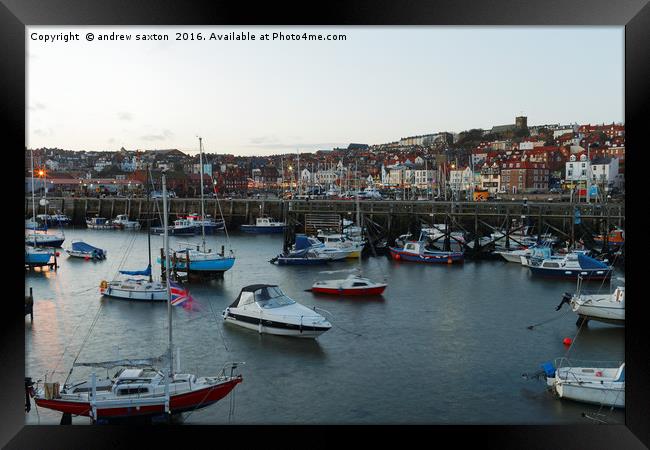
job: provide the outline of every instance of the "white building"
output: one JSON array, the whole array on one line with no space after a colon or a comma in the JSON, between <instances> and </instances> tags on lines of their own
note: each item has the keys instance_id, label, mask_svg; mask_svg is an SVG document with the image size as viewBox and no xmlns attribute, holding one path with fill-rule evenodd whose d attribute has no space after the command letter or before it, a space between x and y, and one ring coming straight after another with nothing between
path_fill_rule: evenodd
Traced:
<instances>
[{"instance_id":1,"label":"white building","mask_svg":"<svg viewBox=\"0 0 650 450\"><path fill-rule=\"evenodd\" d=\"M573 155L570 156L569 161L565 163L565 180L568 182L586 181L591 169L591 164L586 155L585 154L581 155L579 160L574 153Z\"/></svg>"},{"instance_id":2,"label":"white building","mask_svg":"<svg viewBox=\"0 0 650 450\"><path fill-rule=\"evenodd\" d=\"M326 186L331 184L335 184L338 178L338 176L336 172L332 170L318 170L315 174L315 183Z\"/></svg>"},{"instance_id":3,"label":"white building","mask_svg":"<svg viewBox=\"0 0 650 450\"><path fill-rule=\"evenodd\" d=\"M605 188L619 187L620 179L618 172L619 172L619 163L617 158L603 157L605 158L596 158L591 161L591 166L592 184L596 184Z\"/></svg>"},{"instance_id":4,"label":"white building","mask_svg":"<svg viewBox=\"0 0 650 450\"><path fill-rule=\"evenodd\" d=\"M418 189L422 189L431 188L435 182L436 170L422 170L418 169L412 171L413 175L413 183Z\"/></svg>"},{"instance_id":5,"label":"white building","mask_svg":"<svg viewBox=\"0 0 650 450\"><path fill-rule=\"evenodd\" d=\"M472 170L468 167L464 168L466 169L451 170L449 183L450 187L453 191L466 191L471 189L474 182L474 174Z\"/></svg>"}]
</instances>

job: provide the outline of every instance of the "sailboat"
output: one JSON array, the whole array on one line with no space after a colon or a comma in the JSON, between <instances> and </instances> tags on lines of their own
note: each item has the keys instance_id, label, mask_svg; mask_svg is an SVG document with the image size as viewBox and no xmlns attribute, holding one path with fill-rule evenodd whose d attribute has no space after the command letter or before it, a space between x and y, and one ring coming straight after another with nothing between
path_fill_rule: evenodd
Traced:
<instances>
[{"instance_id":1,"label":"sailboat","mask_svg":"<svg viewBox=\"0 0 650 450\"><path fill-rule=\"evenodd\" d=\"M25 243L33 247L61 247L66 238L62 231L61 234L47 234L47 221L44 221L43 228L39 228L35 226L38 223L36 219L35 199L34 180L34 172L33 149L31 149L31 167L32 171L31 175L32 193L32 216L31 221L26 222L26 228L33 230L25 238ZM46 192L47 194L47 187L45 187L45 198L41 200L43 204L47 206ZM36 229L43 229L45 233L36 233ZM32 250L26 249L26 254Z\"/></svg>"},{"instance_id":2,"label":"sailboat","mask_svg":"<svg viewBox=\"0 0 650 450\"><path fill-rule=\"evenodd\" d=\"M151 221L147 228L148 250L148 258L149 262L146 269L132 271L120 270L119 274L138 278L129 278L117 279L109 282L104 279L100 284L100 291L103 296L124 299L142 301L167 301L167 290L165 284L159 281L154 281L152 277L151 252ZM149 202L150 197L149 168L147 168L147 199Z\"/></svg>"},{"instance_id":3,"label":"sailboat","mask_svg":"<svg viewBox=\"0 0 650 450\"><path fill-rule=\"evenodd\" d=\"M197 245L193 248L186 245L175 252L176 258L174 265L174 270L185 272L222 273L232 268L235 262L235 257L233 251L229 250L228 256L222 246L222 253L213 252L212 249L206 249L205 232L205 220L201 220L202 241L201 245ZM201 217L205 218L204 208L203 174L203 161L202 138L199 137L200 160L201 194ZM158 261L162 264L165 264L159 257ZM227 231L224 225L224 229L227 237Z\"/></svg>"},{"instance_id":4,"label":"sailboat","mask_svg":"<svg viewBox=\"0 0 650 450\"><path fill-rule=\"evenodd\" d=\"M361 258L361 253L359 250L358 255L358 274L352 274L345 279L341 279L317 281L312 285L311 291L318 293L340 295L350 296L359 295L381 295L387 286L385 283L377 283L367 278L362 277ZM357 190L356 200L357 218L357 224L363 229L360 219L359 195Z\"/></svg>"},{"instance_id":5,"label":"sailboat","mask_svg":"<svg viewBox=\"0 0 650 450\"><path fill-rule=\"evenodd\" d=\"M58 383L45 383L43 387L35 387L34 392L35 403L40 407L62 412L69 417L73 415L87 416L96 422L99 418L105 420L177 414L206 407L220 400L230 393L242 380L241 374L233 375L239 363L227 363L217 376L201 377L188 373L180 373L180 367L177 359L177 372L173 370L173 353L171 301L171 283L168 276L166 283L169 339L167 352L158 358L140 359L126 359L100 362L82 363L74 362L73 367L82 366L109 370L118 367L122 367L113 377L97 378L94 371L88 379L70 383L65 382L62 389ZM164 222L166 227L167 221L165 175L163 174L163 190ZM168 233L164 235L164 250L168 250ZM168 260L166 273L170 273ZM161 367L168 364L166 368Z\"/></svg>"}]
</instances>

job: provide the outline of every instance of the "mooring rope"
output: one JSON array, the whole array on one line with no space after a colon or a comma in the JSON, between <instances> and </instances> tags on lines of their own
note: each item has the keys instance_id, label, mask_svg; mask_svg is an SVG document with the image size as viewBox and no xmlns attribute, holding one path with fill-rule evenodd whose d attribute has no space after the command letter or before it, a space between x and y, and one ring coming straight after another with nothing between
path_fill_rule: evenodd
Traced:
<instances>
[{"instance_id":1,"label":"mooring rope","mask_svg":"<svg viewBox=\"0 0 650 450\"><path fill-rule=\"evenodd\" d=\"M335 326L343 331L357 336L360 337L363 335L346 329L332 322L332 325ZM319 310L324 312L329 315L333 320L335 318L334 317L332 313L319 307L313 306L313 311Z\"/></svg>"}]
</instances>

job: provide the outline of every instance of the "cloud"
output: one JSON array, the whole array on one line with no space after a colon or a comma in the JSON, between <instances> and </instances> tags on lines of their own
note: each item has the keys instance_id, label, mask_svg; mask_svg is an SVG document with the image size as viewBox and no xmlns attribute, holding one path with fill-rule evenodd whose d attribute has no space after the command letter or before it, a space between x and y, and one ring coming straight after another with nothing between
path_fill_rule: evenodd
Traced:
<instances>
[{"instance_id":1,"label":"cloud","mask_svg":"<svg viewBox=\"0 0 650 450\"><path fill-rule=\"evenodd\" d=\"M127 112L119 112L117 113L119 121L120 120L124 120L129 121L133 120L133 116L131 113Z\"/></svg>"},{"instance_id":2,"label":"cloud","mask_svg":"<svg viewBox=\"0 0 650 450\"><path fill-rule=\"evenodd\" d=\"M279 139L274 135L270 135L272 136L262 136L251 138L250 141L251 144L258 145L275 144L279 143Z\"/></svg>"},{"instance_id":3,"label":"cloud","mask_svg":"<svg viewBox=\"0 0 650 450\"><path fill-rule=\"evenodd\" d=\"M115 138L109 138L107 142L112 144L116 142L117 142Z\"/></svg>"},{"instance_id":4,"label":"cloud","mask_svg":"<svg viewBox=\"0 0 650 450\"><path fill-rule=\"evenodd\" d=\"M150 141L163 141L170 138L175 135L169 130L168 129L164 129L161 134L153 134L145 135L140 137L141 140Z\"/></svg>"}]
</instances>

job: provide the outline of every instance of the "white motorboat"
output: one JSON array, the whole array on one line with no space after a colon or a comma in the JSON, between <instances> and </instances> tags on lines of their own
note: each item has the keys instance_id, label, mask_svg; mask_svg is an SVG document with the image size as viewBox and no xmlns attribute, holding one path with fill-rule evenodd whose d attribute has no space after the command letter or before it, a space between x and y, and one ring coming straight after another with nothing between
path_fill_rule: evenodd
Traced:
<instances>
[{"instance_id":1,"label":"white motorboat","mask_svg":"<svg viewBox=\"0 0 650 450\"><path fill-rule=\"evenodd\" d=\"M582 291L582 278L579 278L577 288L575 294L565 293L561 303L555 308L558 312L566 302L578 316L578 320L576 325L580 326L585 322L591 320L618 325L625 325L625 290L624 286L617 286L612 293L588 292Z\"/></svg>"},{"instance_id":2,"label":"white motorboat","mask_svg":"<svg viewBox=\"0 0 650 450\"><path fill-rule=\"evenodd\" d=\"M347 252L346 258L358 258L362 251L365 245L363 241L354 241L343 234L333 233L326 233L318 229L317 239L323 244L325 248L329 248L343 250Z\"/></svg>"},{"instance_id":3,"label":"white motorboat","mask_svg":"<svg viewBox=\"0 0 650 450\"><path fill-rule=\"evenodd\" d=\"M625 362L610 362L570 361L565 358L559 358L555 363L547 362L542 365L545 372L547 383L558 397L598 405L625 408Z\"/></svg>"},{"instance_id":4,"label":"white motorboat","mask_svg":"<svg viewBox=\"0 0 650 450\"><path fill-rule=\"evenodd\" d=\"M625 321L625 288L619 285L613 293L600 295L596 294L580 294L572 298L571 303L571 308L581 318L587 320L593 320L620 325L624 325Z\"/></svg>"},{"instance_id":5,"label":"white motorboat","mask_svg":"<svg viewBox=\"0 0 650 450\"><path fill-rule=\"evenodd\" d=\"M113 227L121 229L133 229L137 230L140 229L141 225L138 221L133 221L129 220L128 215L124 214L120 214L112 221Z\"/></svg>"},{"instance_id":6,"label":"white motorboat","mask_svg":"<svg viewBox=\"0 0 650 450\"><path fill-rule=\"evenodd\" d=\"M284 294L278 285L256 284L244 287L237 298L223 313L224 322L233 324L262 333L287 336L314 338L329 330L333 326L324 317L312 310L298 303Z\"/></svg>"},{"instance_id":7,"label":"white motorboat","mask_svg":"<svg viewBox=\"0 0 650 450\"><path fill-rule=\"evenodd\" d=\"M310 248L316 255L320 256L324 256L328 257L331 261L343 260L349 257L356 250L352 247L348 248L344 248L328 247L324 243L313 237L306 237L311 247ZM298 248L294 246L294 251Z\"/></svg>"}]
</instances>

